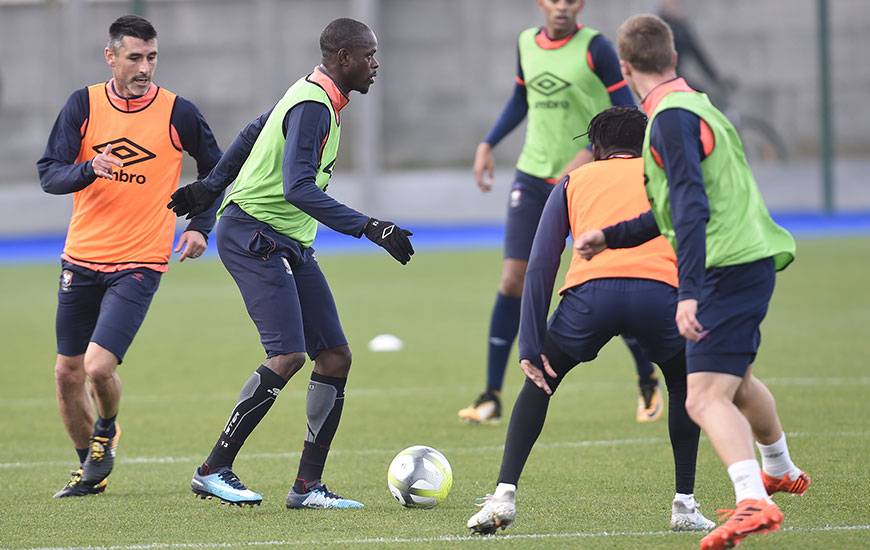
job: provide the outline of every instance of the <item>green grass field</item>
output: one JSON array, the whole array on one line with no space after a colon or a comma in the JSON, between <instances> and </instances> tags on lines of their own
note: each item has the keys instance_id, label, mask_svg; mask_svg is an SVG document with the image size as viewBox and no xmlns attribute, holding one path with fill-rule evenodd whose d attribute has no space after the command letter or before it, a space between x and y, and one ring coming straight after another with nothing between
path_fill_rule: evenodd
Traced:
<instances>
[{"instance_id":1,"label":"green grass field","mask_svg":"<svg viewBox=\"0 0 870 550\"><path fill-rule=\"evenodd\" d=\"M262 350L234 283L216 260L173 265L120 372L125 386L119 419L125 431L108 491L99 497L52 500L74 466L74 453L59 420L54 397L54 316L58 270L54 265L2 267L0 272L3 312L0 323L5 359L0 367L0 547L214 548L218 547L340 545L442 547L448 544L466 547L696 548L701 535L669 533L668 526L673 473L665 422L642 426L634 421L635 388L630 357L619 340L611 343L594 363L575 369L559 390L520 484L516 526L489 539L469 538L463 528L477 498L494 489L506 424L474 427L459 424L455 413L481 390L488 318L498 277L499 251L419 253L405 269L384 255L321 257L355 355L344 414L324 478L333 490L366 502L361 511L288 511L283 500L294 476L305 430L304 401L308 367L293 380L243 450L234 468L247 484L264 495L263 506L244 510L195 499L188 487L193 468L207 455L244 381L262 360ZM783 532L749 539L746 548L857 548L870 546L870 427L870 377L866 364L870 351L869 239L801 241L798 261L779 278L756 371L776 395L795 461L813 475L814 485L805 498L776 497L786 516ZM386 487L386 467L398 451L413 444L427 444L444 452L454 468L454 489L445 503L434 510L406 510L395 504ZM696 492L709 518L717 508L734 506L730 482L707 441L701 444ZM380 333L394 333L405 341L402 352L375 354L366 349L367 340ZM505 391L509 408L522 380L519 369L511 366Z\"/></svg>"}]
</instances>

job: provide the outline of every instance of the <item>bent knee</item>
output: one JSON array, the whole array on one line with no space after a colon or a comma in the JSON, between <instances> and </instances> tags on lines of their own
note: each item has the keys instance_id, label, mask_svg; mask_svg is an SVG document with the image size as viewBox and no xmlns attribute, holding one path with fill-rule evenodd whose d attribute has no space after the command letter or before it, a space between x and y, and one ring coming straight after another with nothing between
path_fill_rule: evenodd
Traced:
<instances>
[{"instance_id":1,"label":"bent knee","mask_svg":"<svg viewBox=\"0 0 870 550\"><path fill-rule=\"evenodd\" d=\"M62 385L73 384L83 384L85 380L86 376L84 367L83 356L77 356L73 357L65 356L58 356L56 362L54 370L57 383Z\"/></svg>"},{"instance_id":2,"label":"bent knee","mask_svg":"<svg viewBox=\"0 0 870 550\"><path fill-rule=\"evenodd\" d=\"M324 350L318 355L315 361L315 371L326 376L345 378L348 376L352 361L352 353L349 346L345 345Z\"/></svg>"},{"instance_id":3,"label":"bent knee","mask_svg":"<svg viewBox=\"0 0 870 550\"><path fill-rule=\"evenodd\" d=\"M274 356L268 359L267 363L268 367L284 379L288 380L297 372L301 369L305 362L305 354L301 351L288 354Z\"/></svg>"},{"instance_id":4,"label":"bent knee","mask_svg":"<svg viewBox=\"0 0 870 550\"><path fill-rule=\"evenodd\" d=\"M499 285L499 292L503 295L511 297L517 297L521 296L523 288L527 262L513 259L506 259L503 268Z\"/></svg>"},{"instance_id":5,"label":"bent knee","mask_svg":"<svg viewBox=\"0 0 870 550\"><path fill-rule=\"evenodd\" d=\"M701 396L689 392L685 400L685 407L686 411L690 417L695 423L699 423L707 409L708 401Z\"/></svg>"}]
</instances>

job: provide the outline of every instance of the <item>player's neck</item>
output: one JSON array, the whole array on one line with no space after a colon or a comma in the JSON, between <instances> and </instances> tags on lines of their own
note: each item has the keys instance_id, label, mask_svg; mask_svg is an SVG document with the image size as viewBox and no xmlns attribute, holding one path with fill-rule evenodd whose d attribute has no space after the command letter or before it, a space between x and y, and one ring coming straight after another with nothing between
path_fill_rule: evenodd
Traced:
<instances>
[{"instance_id":1,"label":"player's neck","mask_svg":"<svg viewBox=\"0 0 870 550\"><path fill-rule=\"evenodd\" d=\"M565 29L557 29L548 25L544 25L544 30L546 37L552 41L557 41L565 38L575 33L578 29L576 22L569 28Z\"/></svg>"},{"instance_id":2,"label":"player's neck","mask_svg":"<svg viewBox=\"0 0 870 550\"><path fill-rule=\"evenodd\" d=\"M633 80L635 91L642 101L657 87L662 84L677 78L675 71L669 71L664 73L641 73L635 72L633 75Z\"/></svg>"},{"instance_id":3,"label":"player's neck","mask_svg":"<svg viewBox=\"0 0 870 550\"><path fill-rule=\"evenodd\" d=\"M337 71L332 70L323 63L321 63L318 67L326 76L334 82L336 86L339 90L345 97L349 97L350 93L349 87L336 76Z\"/></svg>"}]
</instances>

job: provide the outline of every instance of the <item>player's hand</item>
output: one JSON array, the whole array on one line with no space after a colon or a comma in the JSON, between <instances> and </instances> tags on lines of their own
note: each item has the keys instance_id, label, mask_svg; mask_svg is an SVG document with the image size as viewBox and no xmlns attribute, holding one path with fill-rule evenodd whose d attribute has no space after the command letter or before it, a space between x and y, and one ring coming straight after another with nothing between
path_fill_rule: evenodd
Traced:
<instances>
[{"instance_id":1,"label":"player's hand","mask_svg":"<svg viewBox=\"0 0 870 550\"><path fill-rule=\"evenodd\" d=\"M208 190L202 181L196 181L178 189L171 195L171 199L167 206L170 209L179 217L187 214L187 219L190 219L208 210L221 193Z\"/></svg>"},{"instance_id":2,"label":"player's hand","mask_svg":"<svg viewBox=\"0 0 870 550\"><path fill-rule=\"evenodd\" d=\"M694 299L686 299L678 302L675 319L678 330L683 337L693 342L698 342L707 335L709 331L705 331L703 327L698 321L696 317L698 302Z\"/></svg>"},{"instance_id":3,"label":"player's hand","mask_svg":"<svg viewBox=\"0 0 870 550\"><path fill-rule=\"evenodd\" d=\"M174 252L177 253L182 252L179 261L182 262L187 258L195 259L201 256L207 248L207 242L203 234L195 230L190 230L184 232L180 237Z\"/></svg>"},{"instance_id":4,"label":"player's hand","mask_svg":"<svg viewBox=\"0 0 870 550\"><path fill-rule=\"evenodd\" d=\"M574 247L578 254L586 260L590 260L596 255L605 250L607 247L603 231L599 230L591 230L582 234L575 242Z\"/></svg>"},{"instance_id":5,"label":"player's hand","mask_svg":"<svg viewBox=\"0 0 870 550\"><path fill-rule=\"evenodd\" d=\"M92 159L91 164L94 173L99 177L109 179L113 178L112 167L123 167L123 163L118 157L111 155L112 147L111 143L104 148L102 152Z\"/></svg>"},{"instance_id":6,"label":"player's hand","mask_svg":"<svg viewBox=\"0 0 870 550\"><path fill-rule=\"evenodd\" d=\"M408 263L414 253L413 247L409 238L413 232L401 228L392 222L388 221L381 221L374 218L370 218L364 229L365 236L374 243L383 248L395 259L404 265Z\"/></svg>"},{"instance_id":7,"label":"player's hand","mask_svg":"<svg viewBox=\"0 0 870 550\"><path fill-rule=\"evenodd\" d=\"M481 191L485 193L491 190L493 186L494 174L494 159L492 153L492 148L490 144L483 142L478 145L475 155L473 167L473 171L476 182Z\"/></svg>"},{"instance_id":8,"label":"player's hand","mask_svg":"<svg viewBox=\"0 0 870 550\"><path fill-rule=\"evenodd\" d=\"M548 395L552 395L552 391L547 382L544 376L544 371L552 378L556 378L557 375L550 365L547 357L541 353L541 357L544 367L543 371L528 360L521 360L520 365L525 375L538 387Z\"/></svg>"}]
</instances>

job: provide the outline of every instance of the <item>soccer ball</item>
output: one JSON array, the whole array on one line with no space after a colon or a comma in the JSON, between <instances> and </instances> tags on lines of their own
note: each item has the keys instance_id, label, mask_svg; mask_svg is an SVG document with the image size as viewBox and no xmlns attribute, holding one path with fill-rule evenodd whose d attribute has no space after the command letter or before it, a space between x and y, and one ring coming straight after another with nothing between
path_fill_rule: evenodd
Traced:
<instances>
[{"instance_id":1,"label":"soccer ball","mask_svg":"<svg viewBox=\"0 0 870 550\"><path fill-rule=\"evenodd\" d=\"M392 461L388 470L388 486L393 496L401 505L411 508L431 508L445 500L452 486L453 478L451 467L444 455L438 451L428 446L417 445L408 448L400 452Z\"/></svg>"}]
</instances>

